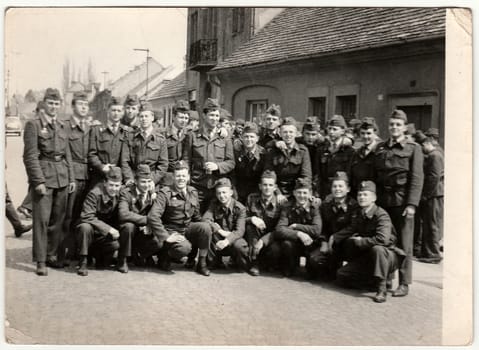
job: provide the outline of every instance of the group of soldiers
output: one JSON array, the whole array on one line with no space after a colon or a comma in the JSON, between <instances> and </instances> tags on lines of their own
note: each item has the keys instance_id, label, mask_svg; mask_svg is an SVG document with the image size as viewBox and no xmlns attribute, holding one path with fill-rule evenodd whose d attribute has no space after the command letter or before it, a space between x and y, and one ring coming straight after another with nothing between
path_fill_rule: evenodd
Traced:
<instances>
[{"instance_id":1,"label":"group of soldiers","mask_svg":"<svg viewBox=\"0 0 479 350\"><path fill-rule=\"evenodd\" d=\"M350 128L341 115L332 115L323 131L316 117L308 117L300 134L295 118L282 116L279 105L270 105L260 124L234 119L223 111L216 100L208 98L202 110L201 122L193 118L187 101L177 101L172 124L165 128L158 124L152 105L129 95L124 102L112 96L108 109L108 121L103 124L89 118L89 102L85 93L75 93L72 102L72 116L61 121L58 116L62 101L59 90L48 88L35 118L27 122L24 133L24 162L28 177L32 207L33 233L33 259L37 264L36 274L46 276L48 267L61 268L78 258L77 274L86 276L92 263L98 268L113 266L122 273L128 273L128 265L154 266L170 272L173 263L181 263L207 277L212 270L226 268L224 256L229 256L228 268L246 271L254 277L267 270L278 271L289 277L296 273L303 256L308 278L335 279L344 286L373 288L376 292L375 302L385 302L396 270L399 270L399 283L392 296L407 296L412 279L415 220L422 225L422 260L435 263L442 259L443 152L438 142L437 130L407 134L408 116L401 110L393 110L388 123L389 137L384 141L380 139L374 118L357 119Z\"/></svg>"}]
</instances>

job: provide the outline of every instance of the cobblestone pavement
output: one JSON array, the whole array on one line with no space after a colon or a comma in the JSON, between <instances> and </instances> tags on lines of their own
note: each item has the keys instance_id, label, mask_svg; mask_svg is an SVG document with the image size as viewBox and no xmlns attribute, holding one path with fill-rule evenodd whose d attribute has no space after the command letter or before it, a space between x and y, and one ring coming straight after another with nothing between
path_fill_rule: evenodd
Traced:
<instances>
[{"instance_id":1,"label":"cobblestone pavement","mask_svg":"<svg viewBox=\"0 0 479 350\"><path fill-rule=\"evenodd\" d=\"M208 345L439 345L441 341L442 265L414 264L414 282L406 298L389 298L385 304L376 304L371 299L374 293L342 289L332 284L282 278L273 274L257 277L231 271L216 272L208 279L174 264L174 273L168 274L155 269L133 269L126 276L111 270L99 271L92 269L88 277L78 277L73 266L62 270L49 269L49 277L36 277L31 259L31 231L19 239L14 237L12 227L6 222L5 229L6 263L5 286L6 337L8 342L19 344L121 344ZM21 159L21 138L8 138L6 180L14 202L17 206L26 192L26 178Z\"/></svg>"}]
</instances>

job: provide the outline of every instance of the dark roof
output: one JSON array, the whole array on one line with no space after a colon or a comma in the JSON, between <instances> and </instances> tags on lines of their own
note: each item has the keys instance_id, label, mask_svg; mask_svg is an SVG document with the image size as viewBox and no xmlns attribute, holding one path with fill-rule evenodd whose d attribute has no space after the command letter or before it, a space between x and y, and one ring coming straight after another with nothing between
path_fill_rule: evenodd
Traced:
<instances>
[{"instance_id":1,"label":"dark roof","mask_svg":"<svg viewBox=\"0 0 479 350\"><path fill-rule=\"evenodd\" d=\"M399 44L412 40L416 41L445 36L445 19L446 9L441 8L317 8L289 8L278 15L249 41L239 47L226 59L213 69L216 70L260 64L294 60L331 54Z\"/></svg>"},{"instance_id":2,"label":"dark roof","mask_svg":"<svg viewBox=\"0 0 479 350\"><path fill-rule=\"evenodd\" d=\"M185 94L187 90L186 85L186 71L183 71L177 76L169 82L155 94L152 98L153 99L170 97Z\"/></svg>"}]
</instances>

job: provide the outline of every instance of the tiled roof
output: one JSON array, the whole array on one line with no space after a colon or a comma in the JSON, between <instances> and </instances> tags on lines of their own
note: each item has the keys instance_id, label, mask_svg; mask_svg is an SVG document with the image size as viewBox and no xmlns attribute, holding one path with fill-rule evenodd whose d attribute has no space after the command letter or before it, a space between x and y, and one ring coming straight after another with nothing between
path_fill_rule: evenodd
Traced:
<instances>
[{"instance_id":1,"label":"tiled roof","mask_svg":"<svg viewBox=\"0 0 479 350\"><path fill-rule=\"evenodd\" d=\"M445 36L445 21L446 9L441 8L317 8L288 8L277 16L260 31L249 41L239 47L227 58L216 66L214 70L224 69L259 64L293 60L324 55L404 43L404 41L419 40Z\"/></svg>"},{"instance_id":2,"label":"tiled roof","mask_svg":"<svg viewBox=\"0 0 479 350\"><path fill-rule=\"evenodd\" d=\"M186 93L187 90L186 85L186 72L184 71L177 76L169 82L162 88L158 92L158 93L153 96L152 95L152 99L163 98L181 95Z\"/></svg>"}]
</instances>

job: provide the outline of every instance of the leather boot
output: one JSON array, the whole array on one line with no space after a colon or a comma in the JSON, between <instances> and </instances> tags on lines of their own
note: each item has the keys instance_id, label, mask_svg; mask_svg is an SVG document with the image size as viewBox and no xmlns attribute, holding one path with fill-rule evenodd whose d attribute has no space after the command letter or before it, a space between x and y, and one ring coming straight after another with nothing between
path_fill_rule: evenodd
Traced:
<instances>
[{"instance_id":1,"label":"leather boot","mask_svg":"<svg viewBox=\"0 0 479 350\"><path fill-rule=\"evenodd\" d=\"M31 230L32 226L32 224L28 224L26 225L22 224L14 228L14 233L17 238L21 237L22 234Z\"/></svg>"},{"instance_id":2,"label":"leather boot","mask_svg":"<svg viewBox=\"0 0 479 350\"><path fill-rule=\"evenodd\" d=\"M117 267L117 271L121 272L122 273L128 273L128 266L126 257L123 257L118 259Z\"/></svg>"},{"instance_id":3,"label":"leather boot","mask_svg":"<svg viewBox=\"0 0 479 350\"><path fill-rule=\"evenodd\" d=\"M374 302L378 303L382 303L386 302L387 295L387 291L386 282L387 281L383 280L378 283L378 287L377 294L373 297Z\"/></svg>"},{"instance_id":4,"label":"leather boot","mask_svg":"<svg viewBox=\"0 0 479 350\"><path fill-rule=\"evenodd\" d=\"M79 268L77 272L78 275L83 276L87 276L88 274L88 269L87 264L88 266L88 260L87 256L81 256L80 259L79 264Z\"/></svg>"},{"instance_id":5,"label":"leather boot","mask_svg":"<svg viewBox=\"0 0 479 350\"><path fill-rule=\"evenodd\" d=\"M196 271L200 274L204 276L208 276L210 275L210 271L207 266L206 257L199 257L199 259L198 263L196 267Z\"/></svg>"},{"instance_id":6,"label":"leather boot","mask_svg":"<svg viewBox=\"0 0 479 350\"><path fill-rule=\"evenodd\" d=\"M46 276L48 275L48 271L45 262L37 262L37 266L36 273L38 276Z\"/></svg>"}]
</instances>

